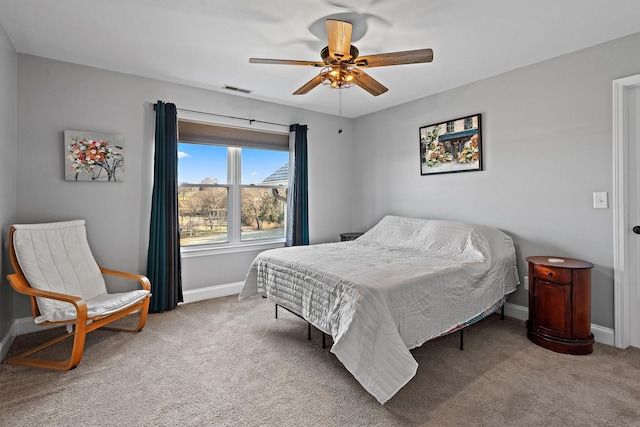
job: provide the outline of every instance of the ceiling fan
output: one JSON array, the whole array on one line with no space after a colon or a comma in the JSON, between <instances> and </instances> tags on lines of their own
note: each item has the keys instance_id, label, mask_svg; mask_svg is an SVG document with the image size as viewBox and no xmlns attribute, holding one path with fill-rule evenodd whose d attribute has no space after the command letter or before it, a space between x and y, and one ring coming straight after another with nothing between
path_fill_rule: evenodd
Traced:
<instances>
[{"instance_id":1,"label":"ceiling fan","mask_svg":"<svg viewBox=\"0 0 640 427\"><path fill-rule=\"evenodd\" d=\"M357 84L375 97L389 91L386 87L364 72L363 68L432 62L433 58L433 49L424 49L360 56L357 48L351 44L352 26L349 22L331 19L327 19L326 24L328 40L328 45L321 50L322 62L255 58L250 58L249 63L292 65L310 66L322 68L321 73L312 79L293 93L295 95L305 94L320 84L326 85L332 88L347 88Z\"/></svg>"}]
</instances>

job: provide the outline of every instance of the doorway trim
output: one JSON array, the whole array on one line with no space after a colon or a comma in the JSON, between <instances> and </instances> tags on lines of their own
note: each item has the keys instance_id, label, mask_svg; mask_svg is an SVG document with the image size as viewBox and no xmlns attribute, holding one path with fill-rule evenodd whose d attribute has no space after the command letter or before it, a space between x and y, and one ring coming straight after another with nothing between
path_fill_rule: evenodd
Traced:
<instances>
[{"instance_id":1,"label":"doorway trim","mask_svg":"<svg viewBox=\"0 0 640 427\"><path fill-rule=\"evenodd\" d=\"M628 199L629 195L629 179L628 175L629 167L628 161L629 139L627 128L628 123L627 96L628 89L640 86L640 74L613 80L613 159L614 163L613 192L613 235L614 249L613 257L614 265L614 345L619 348L627 348L630 344L630 302L631 285L630 281L629 244L627 236L629 225Z\"/></svg>"}]
</instances>

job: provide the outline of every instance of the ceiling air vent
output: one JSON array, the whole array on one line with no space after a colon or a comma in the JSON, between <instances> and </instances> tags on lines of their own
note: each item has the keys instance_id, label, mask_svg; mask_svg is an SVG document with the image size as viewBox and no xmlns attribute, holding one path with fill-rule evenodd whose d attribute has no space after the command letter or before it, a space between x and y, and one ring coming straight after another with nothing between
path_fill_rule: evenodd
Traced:
<instances>
[{"instance_id":1,"label":"ceiling air vent","mask_svg":"<svg viewBox=\"0 0 640 427\"><path fill-rule=\"evenodd\" d=\"M247 94L252 92L253 91L249 90L232 86L226 85L225 84L222 88L226 90L238 92Z\"/></svg>"}]
</instances>

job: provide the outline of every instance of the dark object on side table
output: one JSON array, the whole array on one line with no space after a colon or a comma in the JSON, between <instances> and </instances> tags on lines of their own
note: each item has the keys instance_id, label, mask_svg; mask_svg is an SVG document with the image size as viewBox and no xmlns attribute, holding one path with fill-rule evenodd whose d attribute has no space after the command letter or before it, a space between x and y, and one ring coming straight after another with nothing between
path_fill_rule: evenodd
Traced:
<instances>
[{"instance_id":1,"label":"dark object on side table","mask_svg":"<svg viewBox=\"0 0 640 427\"><path fill-rule=\"evenodd\" d=\"M348 232L346 233L341 233L340 235L341 241L351 241L356 239L362 235L364 233L358 232Z\"/></svg>"}]
</instances>

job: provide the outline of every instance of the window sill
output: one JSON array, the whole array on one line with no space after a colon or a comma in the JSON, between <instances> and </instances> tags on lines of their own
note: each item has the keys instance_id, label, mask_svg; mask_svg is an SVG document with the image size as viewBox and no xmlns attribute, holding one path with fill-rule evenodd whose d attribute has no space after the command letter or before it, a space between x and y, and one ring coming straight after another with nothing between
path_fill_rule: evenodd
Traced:
<instances>
[{"instance_id":1,"label":"window sill","mask_svg":"<svg viewBox=\"0 0 640 427\"><path fill-rule=\"evenodd\" d=\"M244 243L238 244L210 245L206 245L190 247L185 247L181 248L181 257L186 258L206 256L255 251L261 251L269 249L284 247L285 243L283 238L280 240L272 240L265 242Z\"/></svg>"}]
</instances>

